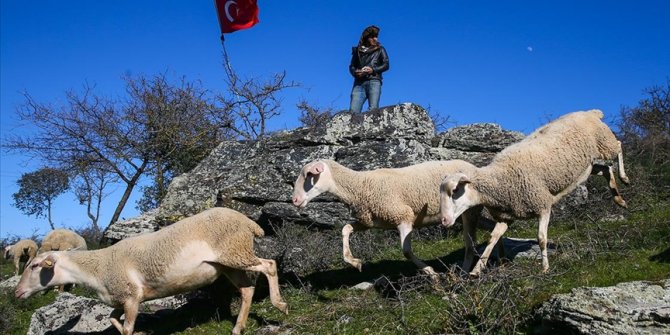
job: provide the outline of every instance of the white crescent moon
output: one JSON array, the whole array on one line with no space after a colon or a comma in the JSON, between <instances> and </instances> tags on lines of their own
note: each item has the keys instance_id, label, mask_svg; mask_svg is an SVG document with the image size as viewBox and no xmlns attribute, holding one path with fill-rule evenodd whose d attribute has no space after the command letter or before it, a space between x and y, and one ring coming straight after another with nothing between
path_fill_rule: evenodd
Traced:
<instances>
[{"instance_id":1,"label":"white crescent moon","mask_svg":"<svg viewBox=\"0 0 670 335\"><path fill-rule=\"evenodd\" d=\"M230 0L226 2L224 6L224 11L227 18L231 23L234 22L234 18L230 15L230 6L234 4L237 5L236 1L232 0Z\"/></svg>"}]
</instances>

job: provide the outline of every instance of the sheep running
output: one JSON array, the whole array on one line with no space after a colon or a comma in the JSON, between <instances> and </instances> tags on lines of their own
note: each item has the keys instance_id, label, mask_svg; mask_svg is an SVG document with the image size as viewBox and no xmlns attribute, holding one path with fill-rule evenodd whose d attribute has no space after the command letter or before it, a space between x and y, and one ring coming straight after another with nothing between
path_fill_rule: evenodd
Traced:
<instances>
[{"instance_id":1,"label":"sheep running","mask_svg":"<svg viewBox=\"0 0 670 335\"><path fill-rule=\"evenodd\" d=\"M371 228L398 229L403 255L425 273L433 276L437 273L412 253L411 239L407 238L414 228L439 224L439 196L438 187L443 177L456 172L468 173L475 170L475 166L462 160L440 161L431 161L401 168L386 168L367 171L354 171L331 160L318 160L307 164L303 167L294 185L292 201L295 206L303 209L312 199L325 192L330 192L354 210L358 222L345 225L342 229L344 261L362 271L362 260L353 257L349 245L349 237L352 232ZM464 234L474 236L474 230L480 217L482 206L466 211L463 222L471 222L465 226L472 227L472 231L465 231Z\"/></svg>"},{"instance_id":2,"label":"sheep running","mask_svg":"<svg viewBox=\"0 0 670 335\"><path fill-rule=\"evenodd\" d=\"M36 256L38 247L36 243L29 239L20 240L14 244L5 247L5 252L4 257L8 260L12 258L15 266L15 270L14 275L18 275L20 271L20 263L24 263L24 267Z\"/></svg>"},{"instance_id":3,"label":"sheep running","mask_svg":"<svg viewBox=\"0 0 670 335\"><path fill-rule=\"evenodd\" d=\"M87 250L87 245L85 239L73 231L66 229L55 229L46 235L42 242L38 252L39 253L50 251L82 250Z\"/></svg>"},{"instance_id":4,"label":"sheep running","mask_svg":"<svg viewBox=\"0 0 670 335\"><path fill-rule=\"evenodd\" d=\"M473 206L485 205L497 223L491 235L490 241L470 275L478 276L484 267L494 245L507 229L508 225L516 219L539 218L538 241L541 250L543 273L549 270L547 251L547 231L552 205L587 180L590 174L603 175L609 182L609 187L616 203L623 208L627 206L618 190L612 167L596 163L597 160L611 160L618 158L619 178L628 185L629 180L624 171L621 144L606 124L601 121L604 116L600 109L567 114L539 128L523 140L508 147L496 155L490 165L465 173L453 173L446 177L440 187L440 207L443 225L448 227L452 225L457 217Z\"/></svg>"},{"instance_id":5,"label":"sheep running","mask_svg":"<svg viewBox=\"0 0 670 335\"><path fill-rule=\"evenodd\" d=\"M212 283L223 273L239 290L242 298L240 311L232 334L240 334L245 326L254 290L254 282L244 271L262 272L268 278L271 303L286 314L289 308L280 295L275 261L256 257L253 248L254 237L264 236L264 232L256 223L237 211L223 208L213 208L177 222L158 231L125 239L107 248L89 251L66 251L46 252L36 256L21 278L15 292L16 298L26 298L49 287L71 283L81 283L96 291L100 300L116 309L110 315L110 322L124 335L129 335L133 333L139 305L143 301L164 297L190 291ZM119 318L125 313L125 320L122 325Z\"/></svg>"}]
</instances>

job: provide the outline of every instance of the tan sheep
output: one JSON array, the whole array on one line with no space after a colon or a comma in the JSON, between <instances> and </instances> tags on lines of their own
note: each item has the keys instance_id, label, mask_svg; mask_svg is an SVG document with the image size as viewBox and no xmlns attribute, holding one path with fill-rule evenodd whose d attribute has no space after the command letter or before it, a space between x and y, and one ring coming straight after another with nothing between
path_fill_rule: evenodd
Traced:
<instances>
[{"instance_id":1,"label":"tan sheep","mask_svg":"<svg viewBox=\"0 0 670 335\"><path fill-rule=\"evenodd\" d=\"M55 229L46 235L42 242L38 252L39 253L50 251L82 250L87 250L87 244L83 237L82 237L73 231L66 229Z\"/></svg>"},{"instance_id":2,"label":"tan sheep","mask_svg":"<svg viewBox=\"0 0 670 335\"><path fill-rule=\"evenodd\" d=\"M12 258L15 266L15 271L14 275L18 275L20 271L20 263L24 263L24 267L36 256L38 247L36 243L29 239L24 239L19 241L14 244L5 247L5 259L9 259Z\"/></svg>"},{"instance_id":3,"label":"tan sheep","mask_svg":"<svg viewBox=\"0 0 670 335\"><path fill-rule=\"evenodd\" d=\"M485 266L493 246L504 233L508 225L516 219L539 218L538 241L542 254L542 264L544 273L549 269L547 253L547 231L552 205L585 181L592 174L603 175L608 181L615 203L626 208L626 203L618 191L614 174L610 166L596 164L596 160L609 160L618 159L620 179L625 183L630 182L624 171L621 145L607 125L601 121L604 115L599 109L584 112L576 112L568 114L538 129L522 141L508 147L496 155L490 165L477 169L473 172L451 174L445 178L441 186L441 204L442 224L448 227L453 224L455 219L471 207L483 205L487 208L497 222L489 243L470 275L477 276Z\"/></svg>"},{"instance_id":4,"label":"tan sheep","mask_svg":"<svg viewBox=\"0 0 670 335\"><path fill-rule=\"evenodd\" d=\"M81 283L95 290L102 301L115 308L110 317L111 323L124 335L132 334L140 302L190 291L212 283L223 273L241 291L242 305L232 334L240 334L245 326L254 290L254 283L244 271L262 272L268 279L272 304L286 314L288 309L280 295L275 261L256 257L253 248L254 237L264 236L264 232L257 224L239 212L223 208L213 208L179 221L158 231L125 239L107 248L89 251L68 251L48 252L38 255L21 278L15 292L17 298L26 298L37 292L53 286L71 283ZM119 318L124 314L125 320L122 326Z\"/></svg>"},{"instance_id":5,"label":"tan sheep","mask_svg":"<svg viewBox=\"0 0 670 335\"><path fill-rule=\"evenodd\" d=\"M436 276L436 272L413 254L411 244L411 239L407 238L414 228L439 224L439 194L438 187L443 177L451 173L475 171L475 166L462 160L440 161L432 161L401 168L387 168L368 171L355 171L345 167L332 160L320 160L306 164L302 169L294 185L292 201L295 206L303 208L313 199L324 192L330 192L354 210L358 222L346 225L342 228L344 261L362 271L362 260L353 257L349 245L350 234L354 231L366 230L370 228L398 229L400 236L400 243L405 257L410 260L425 273ZM463 217L463 222L473 222L463 225L472 228L463 232L474 239L474 230L480 217L482 206L467 212ZM499 249L502 255L502 244Z\"/></svg>"}]
</instances>

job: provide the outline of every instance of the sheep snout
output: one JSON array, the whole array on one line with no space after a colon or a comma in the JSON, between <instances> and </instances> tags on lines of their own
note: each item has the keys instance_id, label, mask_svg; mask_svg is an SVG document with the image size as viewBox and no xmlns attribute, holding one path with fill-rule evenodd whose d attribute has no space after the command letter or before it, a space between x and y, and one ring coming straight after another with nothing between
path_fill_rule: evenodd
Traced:
<instances>
[{"instance_id":1,"label":"sheep snout","mask_svg":"<svg viewBox=\"0 0 670 335\"><path fill-rule=\"evenodd\" d=\"M292 201L293 205L300 208L304 208L307 204L307 197L305 196L299 196L295 195L297 196L293 196Z\"/></svg>"},{"instance_id":2,"label":"sheep snout","mask_svg":"<svg viewBox=\"0 0 670 335\"><path fill-rule=\"evenodd\" d=\"M441 219L441 223L444 227L448 228L452 226L454 226L453 225L455 221L452 217L442 216Z\"/></svg>"}]
</instances>

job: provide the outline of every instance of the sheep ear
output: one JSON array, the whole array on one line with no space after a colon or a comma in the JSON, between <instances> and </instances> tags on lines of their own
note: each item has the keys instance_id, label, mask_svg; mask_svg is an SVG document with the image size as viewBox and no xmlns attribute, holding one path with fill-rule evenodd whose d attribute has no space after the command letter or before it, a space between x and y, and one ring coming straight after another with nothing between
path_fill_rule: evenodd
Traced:
<instances>
[{"instance_id":1,"label":"sheep ear","mask_svg":"<svg viewBox=\"0 0 670 335\"><path fill-rule=\"evenodd\" d=\"M308 172L312 174L318 174L322 173L325 169L325 164L322 162L318 162L313 165L310 168Z\"/></svg>"},{"instance_id":2,"label":"sheep ear","mask_svg":"<svg viewBox=\"0 0 670 335\"><path fill-rule=\"evenodd\" d=\"M40 266L44 268L53 268L53 267L55 263L55 259L54 259L51 257L46 257L40 264Z\"/></svg>"},{"instance_id":3,"label":"sheep ear","mask_svg":"<svg viewBox=\"0 0 670 335\"><path fill-rule=\"evenodd\" d=\"M442 183L443 191L447 193L447 195L451 197L457 192L459 187L461 187L465 184L470 183L470 181L468 177L462 173L458 173L444 178Z\"/></svg>"},{"instance_id":4,"label":"sheep ear","mask_svg":"<svg viewBox=\"0 0 670 335\"><path fill-rule=\"evenodd\" d=\"M458 182L459 186L461 184L467 183L469 183L471 182L469 178L465 175L463 173L460 177L459 181Z\"/></svg>"}]
</instances>

